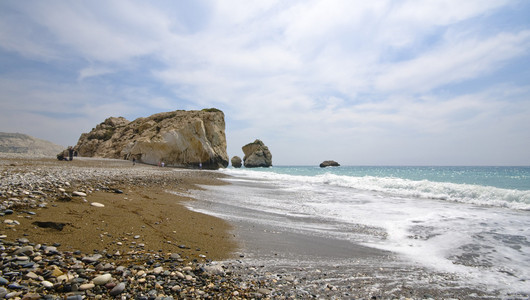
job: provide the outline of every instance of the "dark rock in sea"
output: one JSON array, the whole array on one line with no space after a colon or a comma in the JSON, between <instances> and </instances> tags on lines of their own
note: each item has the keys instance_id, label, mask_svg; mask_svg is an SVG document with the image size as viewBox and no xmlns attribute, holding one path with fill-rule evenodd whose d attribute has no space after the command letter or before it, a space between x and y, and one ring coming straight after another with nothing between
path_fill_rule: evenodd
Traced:
<instances>
[{"instance_id":1,"label":"dark rock in sea","mask_svg":"<svg viewBox=\"0 0 530 300\"><path fill-rule=\"evenodd\" d=\"M320 165L321 168L333 166L331 167L337 167L341 165L337 162L332 160L329 160L322 162Z\"/></svg>"},{"instance_id":2,"label":"dark rock in sea","mask_svg":"<svg viewBox=\"0 0 530 300\"><path fill-rule=\"evenodd\" d=\"M252 143L250 143L242 147L242 149L245 155L243 159L245 168L268 167L272 166L272 155L268 148L261 140L257 139Z\"/></svg>"},{"instance_id":3,"label":"dark rock in sea","mask_svg":"<svg viewBox=\"0 0 530 300\"><path fill-rule=\"evenodd\" d=\"M241 168L242 164L242 159L238 156L234 156L233 158L232 156L231 163L234 168Z\"/></svg>"}]
</instances>

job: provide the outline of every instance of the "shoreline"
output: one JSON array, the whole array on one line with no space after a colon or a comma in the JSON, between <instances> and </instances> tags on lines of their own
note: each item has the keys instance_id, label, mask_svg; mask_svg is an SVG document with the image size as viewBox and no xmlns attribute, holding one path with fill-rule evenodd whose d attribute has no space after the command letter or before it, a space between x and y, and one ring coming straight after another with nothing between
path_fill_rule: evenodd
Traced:
<instances>
[{"instance_id":1,"label":"shoreline","mask_svg":"<svg viewBox=\"0 0 530 300\"><path fill-rule=\"evenodd\" d=\"M433 272L403 261L396 254L322 236L307 235L302 231L280 226L285 220L258 210L250 218L228 218L215 209L227 210L239 217L244 216L221 198L231 199L239 190L237 184L225 182L223 173L200 170L163 168L120 160L93 158L75 158L71 163L48 158L30 158L0 154L0 199L3 206L0 210L0 298L47 299L105 299L118 296L135 299L179 299L183 298L226 299L282 299L295 298L398 299L453 298L464 299L501 298L498 294L463 285L460 279L450 274ZM265 188L265 199L279 193L274 187L263 183L252 183L249 187ZM61 230L40 227L33 222L53 222L63 224ZM266 217L275 217L275 225L251 222ZM442 286L432 287L435 282L441 282ZM74 196L76 191L87 195ZM92 206L95 201L104 207Z\"/></svg>"},{"instance_id":2,"label":"shoreline","mask_svg":"<svg viewBox=\"0 0 530 300\"><path fill-rule=\"evenodd\" d=\"M308 215L292 206L284 206L283 211L279 207L285 203L293 203L304 196L271 182L254 177L248 179L238 176L225 178L231 186L211 186L192 194L198 201L192 203L188 206L195 211L204 212L229 220L234 227L237 238L241 241L244 258L225 262L233 267L240 276L257 280L266 286L273 287L271 295L278 297L310 298L381 299L524 299L528 296L523 292L514 292L498 289L485 283L469 282L467 275L428 267L398 253L365 246L348 237L357 234L370 234L385 237L385 231L376 227L357 226L353 223L336 224L332 222L328 224L326 220ZM338 234L326 234L325 230L338 230Z\"/></svg>"},{"instance_id":3,"label":"shoreline","mask_svg":"<svg viewBox=\"0 0 530 300\"><path fill-rule=\"evenodd\" d=\"M144 299L152 297L203 298L253 298L262 296L256 287L241 285L240 279L216 261L234 258L238 244L231 232L231 225L224 220L187 209L183 203L194 199L169 192L174 190L180 194L191 189L199 189L199 185L224 184L218 179L223 175L214 172L182 169L163 168L117 160L94 158L76 158L72 161L59 161L53 158L32 157L0 154L0 172L2 179L0 186L0 229L0 297L26 297L23 299L82 299L86 297L98 299L116 296ZM105 283L100 283L100 276L105 277Z\"/></svg>"}]
</instances>

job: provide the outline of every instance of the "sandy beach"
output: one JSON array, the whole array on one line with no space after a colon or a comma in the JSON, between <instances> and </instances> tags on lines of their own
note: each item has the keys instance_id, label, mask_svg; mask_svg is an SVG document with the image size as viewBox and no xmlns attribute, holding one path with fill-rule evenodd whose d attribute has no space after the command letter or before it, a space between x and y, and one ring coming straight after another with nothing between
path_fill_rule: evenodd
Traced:
<instances>
[{"instance_id":1,"label":"sandy beach","mask_svg":"<svg viewBox=\"0 0 530 300\"><path fill-rule=\"evenodd\" d=\"M229 233L230 227L227 223L217 218L187 210L180 202L192 200L168 192L197 188L195 184L222 184L217 178L218 174L206 171L178 170L138 164L134 165L126 161L91 159L82 158L69 162L46 159L24 160L10 158L4 168L33 171L37 168L41 172L46 172L46 168L65 168L72 171L71 180L57 189L65 189L64 195L59 191L56 199L47 198L48 206L32 208L21 206L24 211L31 211L34 215L21 212L14 215L21 224L3 229L8 239L16 239L26 237L36 243L47 244L60 243L62 248L69 251L79 250L86 253L105 250L109 253L124 252L140 247L150 251L178 252L191 258L199 258L200 254L216 260L229 258L237 246ZM87 182L75 176L76 169L91 169L94 173L97 168L104 170L108 168L119 173L119 177L94 179ZM42 224L47 222L65 224L62 229L40 227L35 224ZM77 191L87 194L87 196L68 196ZM93 206L93 202L103 204L104 208Z\"/></svg>"},{"instance_id":2,"label":"sandy beach","mask_svg":"<svg viewBox=\"0 0 530 300\"><path fill-rule=\"evenodd\" d=\"M264 291L253 285L241 285L239 279L214 261L234 258L238 245L232 234L230 225L221 219L188 210L181 203L194 199L177 195L201 185L223 184L219 179L220 174L208 171L173 169L132 163L128 161L88 158L76 158L72 161L60 161L50 158L33 158L21 156L3 155L0 159L0 198L2 205L0 212L2 261L0 265L0 296L30 299L73 299L94 298L99 299L120 295L127 298L146 299L161 297L222 299L227 297L244 298L264 296ZM112 277L101 286L97 282L100 275Z\"/></svg>"}]
</instances>

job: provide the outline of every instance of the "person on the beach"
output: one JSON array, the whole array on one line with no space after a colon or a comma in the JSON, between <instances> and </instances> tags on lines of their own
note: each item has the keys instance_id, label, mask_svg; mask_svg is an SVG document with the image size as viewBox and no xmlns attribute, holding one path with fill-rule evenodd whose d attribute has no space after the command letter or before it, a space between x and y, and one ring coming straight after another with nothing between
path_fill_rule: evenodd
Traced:
<instances>
[{"instance_id":1,"label":"person on the beach","mask_svg":"<svg viewBox=\"0 0 530 300\"><path fill-rule=\"evenodd\" d=\"M202 169L202 162L200 162L199 165L199 169Z\"/></svg>"},{"instance_id":2,"label":"person on the beach","mask_svg":"<svg viewBox=\"0 0 530 300\"><path fill-rule=\"evenodd\" d=\"M136 162L136 158L134 156L132 160L133 162L133 166L134 166Z\"/></svg>"},{"instance_id":3,"label":"person on the beach","mask_svg":"<svg viewBox=\"0 0 530 300\"><path fill-rule=\"evenodd\" d=\"M69 161L72 161L73 159L74 150L73 150L72 146L69 146L67 150L68 150L68 153Z\"/></svg>"}]
</instances>

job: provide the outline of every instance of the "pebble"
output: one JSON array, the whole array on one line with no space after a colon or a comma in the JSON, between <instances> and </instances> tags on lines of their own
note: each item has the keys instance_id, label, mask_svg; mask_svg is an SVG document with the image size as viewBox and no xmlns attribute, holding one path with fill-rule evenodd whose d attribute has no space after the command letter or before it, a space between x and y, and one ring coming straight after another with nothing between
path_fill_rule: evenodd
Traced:
<instances>
[{"instance_id":1,"label":"pebble","mask_svg":"<svg viewBox=\"0 0 530 300\"><path fill-rule=\"evenodd\" d=\"M87 284L83 284L79 286L79 290L83 291L88 290L89 290L95 287L95 284L91 283L85 283Z\"/></svg>"},{"instance_id":2,"label":"pebble","mask_svg":"<svg viewBox=\"0 0 530 300\"><path fill-rule=\"evenodd\" d=\"M74 196L85 197L88 195L86 193L78 191L76 191L72 192L73 197Z\"/></svg>"},{"instance_id":3,"label":"pebble","mask_svg":"<svg viewBox=\"0 0 530 300\"><path fill-rule=\"evenodd\" d=\"M112 289L109 293L112 296L116 296L120 294L125 290L126 286L124 282L121 282L113 288Z\"/></svg>"},{"instance_id":4,"label":"pebble","mask_svg":"<svg viewBox=\"0 0 530 300\"><path fill-rule=\"evenodd\" d=\"M104 285L109 282L112 279L112 275L108 273L101 275L93 279L93 283L96 285Z\"/></svg>"},{"instance_id":5,"label":"pebble","mask_svg":"<svg viewBox=\"0 0 530 300\"><path fill-rule=\"evenodd\" d=\"M101 203L95 202L91 202L90 205L96 207L105 207L105 205Z\"/></svg>"}]
</instances>

